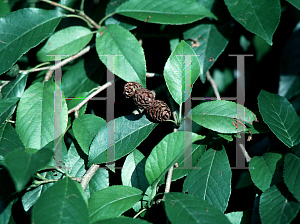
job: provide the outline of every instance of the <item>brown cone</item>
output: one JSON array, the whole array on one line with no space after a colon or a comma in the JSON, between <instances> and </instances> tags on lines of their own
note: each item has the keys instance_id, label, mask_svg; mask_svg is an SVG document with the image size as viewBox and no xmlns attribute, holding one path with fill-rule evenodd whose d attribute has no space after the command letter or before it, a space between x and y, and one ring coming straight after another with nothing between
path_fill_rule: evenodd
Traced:
<instances>
[{"instance_id":1,"label":"brown cone","mask_svg":"<svg viewBox=\"0 0 300 224\"><path fill-rule=\"evenodd\" d=\"M160 100L155 100L155 101L151 107L147 109L147 111L151 118L155 121L160 121L160 122L168 120L171 116L171 111L167 104L164 102Z\"/></svg>"},{"instance_id":2,"label":"brown cone","mask_svg":"<svg viewBox=\"0 0 300 224\"><path fill-rule=\"evenodd\" d=\"M142 89L142 88L141 84L140 84L136 82L129 82L124 85L124 90L123 94L124 94L126 98L128 98L132 97L135 93L136 90L138 89Z\"/></svg>"},{"instance_id":3,"label":"brown cone","mask_svg":"<svg viewBox=\"0 0 300 224\"><path fill-rule=\"evenodd\" d=\"M133 98L135 104L141 109L146 109L152 106L153 102L155 101L155 97L153 93L150 90L146 89L137 89Z\"/></svg>"}]
</instances>

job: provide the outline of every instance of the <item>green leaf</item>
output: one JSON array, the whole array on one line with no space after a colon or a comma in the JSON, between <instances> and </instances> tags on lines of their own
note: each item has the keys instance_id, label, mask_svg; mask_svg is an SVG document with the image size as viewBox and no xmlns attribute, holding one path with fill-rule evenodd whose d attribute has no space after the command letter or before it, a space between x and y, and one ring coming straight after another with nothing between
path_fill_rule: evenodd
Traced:
<instances>
[{"instance_id":1,"label":"green leaf","mask_svg":"<svg viewBox=\"0 0 300 224\"><path fill-rule=\"evenodd\" d=\"M172 192L165 195L165 210L168 217L172 224L180 224L185 223L194 224L198 223L213 224L219 223L226 224L231 224L227 217L218 209L211 205L207 202L202 199L190 195L177 192Z\"/></svg>"},{"instance_id":2,"label":"green leaf","mask_svg":"<svg viewBox=\"0 0 300 224\"><path fill-rule=\"evenodd\" d=\"M269 152L265 153L261 156L253 156L249 164L249 167L253 167L253 169L249 169L252 181L260 190L264 191L269 188L273 185L282 182L282 172L279 171L278 167L283 164L282 157L282 155L277 153L276 153Z\"/></svg>"},{"instance_id":3,"label":"green leaf","mask_svg":"<svg viewBox=\"0 0 300 224\"><path fill-rule=\"evenodd\" d=\"M25 88L28 75L28 73L26 72L24 72L17 77L17 78L12 81L10 81L7 85L3 87L2 91L1 92L4 100L5 99L15 97L21 97L23 93Z\"/></svg>"},{"instance_id":4,"label":"green leaf","mask_svg":"<svg viewBox=\"0 0 300 224\"><path fill-rule=\"evenodd\" d=\"M118 25L112 24L105 27L101 27L98 31L96 37L96 49L100 59L106 66L109 70L119 77L128 82L133 81L140 83L146 89L146 68L145 57L143 49L135 37L129 31ZM113 60L113 63L109 64L108 60L108 56L112 55L116 55Z\"/></svg>"},{"instance_id":5,"label":"green leaf","mask_svg":"<svg viewBox=\"0 0 300 224\"><path fill-rule=\"evenodd\" d=\"M43 83L36 83L32 85L26 90L22 96L17 109L16 122L16 130L26 148L32 148L39 149L54 140L54 102L53 97L54 93L54 83L51 81ZM61 120L61 130L63 134L66 130L67 122L67 109L66 104L64 99L62 99Z\"/></svg>"},{"instance_id":6,"label":"green leaf","mask_svg":"<svg viewBox=\"0 0 300 224\"><path fill-rule=\"evenodd\" d=\"M200 77L203 84L206 79L206 73L212 66L225 49L229 41L230 36L232 32L233 28L230 23L222 24L213 22L207 23L202 23L198 23L189 25L187 30L183 32L183 37L186 41L193 40L191 44L193 49L195 53L199 55L198 59L200 63Z\"/></svg>"},{"instance_id":7,"label":"green leaf","mask_svg":"<svg viewBox=\"0 0 300 224\"><path fill-rule=\"evenodd\" d=\"M283 184L277 184L268 189L264 192L262 194L259 201L259 211L261 222L263 224L269 224L291 223L292 221L297 215L300 210L300 203L295 200L290 193Z\"/></svg>"},{"instance_id":8,"label":"green leaf","mask_svg":"<svg viewBox=\"0 0 300 224\"><path fill-rule=\"evenodd\" d=\"M90 145L92 141L101 128L107 127L106 126L106 121L103 119L94 115L88 114L81 116L74 120L73 125L73 132L76 139L78 143L82 149L84 153L88 154Z\"/></svg>"},{"instance_id":9,"label":"green leaf","mask_svg":"<svg viewBox=\"0 0 300 224\"><path fill-rule=\"evenodd\" d=\"M146 161L145 170L148 181L151 186L155 185L165 174L169 169L172 166L181 158L184 152L184 146L192 143L198 140L204 139L205 137L196 134L191 132L172 132L163 138L152 150ZM190 137L191 134L192 142L185 142L184 139Z\"/></svg>"},{"instance_id":10,"label":"green leaf","mask_svg":"<svg viewBox=\"0 0 300 224\"><path fill-rule=\"evenodd\" d=\"M300 9L300 2L297 0L287 0L287 1L297 8L299 11Z\"/></svg>"},{"instance_id":11,"label":"green leaf","mask_svg":"<svg viewBox=\"0 0 300 224\"><path fill-rule=\"evenodd\" d=\"M51 150L47 149L43 149L33 154L28 153L23 150L16 150L12 152L5 156L3 163L4 165L8 170L15 184L16 189L18 192L22 190L31 178L33 174L34 174L40 169L46 166L49 162L53 156L53 152Z\"/></svg>"},{"instance_id":12,"label":"green leaf","mask_svg":"<svg viewBox=\"0 0 300 224\"><path fill-rule=\"evenodd\" d=\"M76 64L72 65L62 76L62 89L66 97L74 97L78 95L83 92L88 92L92 89L98 87L102 80L104 76L105 70L105 66L99 62L98 56L90 58L79 60Z\"/></svg>"},{"instance_id":13,"label":"green leaf","mask_svg":"<svg viewBox=\"0 0 300 224\"><path fill-rule=\"evenodd\" d=\"M134 187L141 190L145 192L149 186L149 184L145 174L145 165L146 159L145 157L139 150L135 149L134 151L127 156L122 168L121 175L122 180L122 184L125 186L129 186Z\"/></svg>"},{"instance_id":14,"label":"green leaf","mask_svg":"<svg viewBox=\"0 0 300 224\"><path fill-rule=\"evenodd\" d=\"M300 202L300 188L299 190L300 182L300 158L295 155L288 153L287 155L286 153L284 164L284 173L283 178L284 176L284 181L289 190L298 201Z\"/></svg>"},{"instance_id":15,"label":"green leaf","mask_svg":"<svg viewBox=\"0 0 300 224\"><path fill-rule=\"evenodd\" d=\"M264 121L268 126L273 133L286 145L290 148L296 145L300 142L300 119L291 103L285 98L276 94L269 93L266 91L262 90L258 97L258 103L259 111L261 114Z\"/></svg>"},{"instance_id":16,"label":"green leaf","mask_svg":"<svg viewBox=\"0 0 300 224\"><path fill-rule=\"evenodd\" d=\"M55 33L49 38L45 44L37 53L37 59L42 62L49 61L55 61L55 56L47 56L50 55L61 55L61 59L69 57L77 53L85 47L89 43L93 36L93 34L88 28L80 26L71 26L61 30Z\"/></svg>"},{"instance_id":17,"label":"green leaf","mask_svg":"<svg viewBox=\"0 0 300 224\"><path fill-rule=\"evenodd\" d=\"M190 172L193 170L191 169L185 169L184 167L184 163L187 158L185 160L183 153L176 161L178 165L179 169L174 169L173 172L172 177L172 181L174 181L181 178L185 176ZM195 167L200 156L202 156L205 151L207 146L205 145L196 144L192 144L192 166Z\"/></svg>"},{"instance_id":18,"label":"green leaf","mask_svg":"<svg viewBox=\"0 0 300 224\"><path fill-rule=\"evenodd\" d=\"M5 16L0 19L0 74L6 72L21 56L32 48L36 46L48 37L53 32L60 21L65 15L57 11L53 10L47 10L35 8L25 8L11 13Z\"/></svg>"},{"instance_id":19,"label":"green leaf","mask_svg":"<svg viewBox=\"0 0 300 224\"><path fill-rule=\"evenodd\" d=\"M251 0L252 1L244 0L237 0L239 1L231 0L225 0L225 4L227 5L229 11L233 18L251 32L260 36L267 41L268 45L272 45L272 37L275 31L279 24L281 13L280 1L278 0L269 1Z\"/></svg>"},{"instance_id":20,"label":"green leaf","mask_svg":"<svg viewBox=\"0 0 300 224\"><path fill-rule=\"evenodd\" d=\"M188 175L184 182L183 187L183 191L201 198L205 200L219 209L223 212L226 210L231 192L231 179L232 175L228 158L224 146L221 151L217 150L210 149L203 154L200 159L196 166L197 168L191 171Z\"/></svg>"},{"instance_id":21,"label":"green leaf","mask_svg":"<svg viewBox=\"0 0 300 224\"><path fill-rule=\"evenodd\" d=\"M85 223L89 223L89 215L86 201L83 190L79 183L75 182L69 178L66 177L53 185L43 193L36 203L33 209L32 214L32 222L36 224L43 223L43 224L64 223L76 223L80 224Z\"/></svg>"},{"instance_id":22,"label":"green leaf","mask_svg":"<svg viewBox=\"0 0 300 224\"><path fill-rule=\"evenodd\" d=\"M0 163L2 163L2 161L6 155L10 154L9 153L18 149L25 150L24 146L15 130L10 123L6 123L1 127L0 132Z\"/></svg>"},{"instance_id":23,"label":"green leaf","mask_svg":"<svg viewBox=\"0 0 300 224\"><path fill-rule=\"evenodd\" d=\"M101 190L95 193L89 198L88 203L89 210L90 216L90 221L93 222L104 219L112 218L120 216L121 214L129 209L137 202L142 198L142 191L138 189L132 187L119 185L115 185Z\"/></svg>"},{"instance_id":24,"label":"green leaf","mask_svg":"<svg viewBox=\"0 0 300 224\"><path fill-rule=\"evenodd\" d=\"M126 217L121 216L121 217L107 219L95 222L92 223L95 224L121 224L119 223L126 224L149 224L151 223L145 220L139 219L137 217L137 219Z\"/></svg>"},{"instance_id":25,"label":"green leaf","mask_svg":"<svg viewBox=\"0 0 300 224\"><path fill-rule=\"evenodd\" d=\"M114 150L115 154L115 160L119 159L126 155L136 148L144 139L146 139L151 132L157 125L157 123L153 123L148 120L144 115L139 119L135 116L129 115L131 116L123 116L110 121L111 123L116 122L114 123L115 131L114 144L110 145L106 145L106 138L107 132L106 127L102 127L92 142L89 153L89 165L99 163L113 162L106 157L106 150Z\"/></svg>"},{"instance_id":26,"label":"green leaf","mask_svg":"<svg viewBox=\"0 0 300 224\"><path fill-rule=\"evenodd\" d=\"M131 0L119 6L116 10L116 13L133 18L138 20L147 22L151 23L168 24L184 24L191 23L206 17L211 17L217 19L212 13L203 6L195 2L175 0L171 1L167 0L146 0L142 1L136 0Z\"/></svg>"},{"instance_id":27,"label":"green leaf","mask_svg":"<svg viewBox=\"0 0 300 224\"><path fill-rule=\"evenodd\" d=\"M66 99L67 107L69 108L68 110L72 109L82 102L83 101L84 101L89 94L89 92L83 92L76 95L75 96L75 97L71 99ZM78 116L81 116L85 114L88 102L84 104L79 110ZM68 119L68 123L70 126L71 122L71 118L69 115Z\"/></svg>"},{"instance_id":28,"label":"green leaf","mask_svg":"<svg viewBox=\"0 0 300 224\"><path fill-rule=\"evenodd\" d=\"M193 121L200 125L217 132L222 133L235 133L243 131L247 127L243 124L246 122L251 124L256 118L255 114L242 105L230 101L220 100L215 101L203 103L193 108L189 113L193 113L191 117Z\"/></svg>"},{"instance_id":29,"label":"green leaf","mask_svg":"<svg viewBox=\"0 0 300 224\"><path fill-rule=\"evenodd\" d=\"M191 69L191 76L190 80L192 85L196 81L199 76L200 72L200 65L197 56L193 50L185 41L181 41L176 47L169 58L165 65L164 70L164 77L168 88L173 98L177 104L181 104L190 97L191 91L185 90L185 82L187 78L185 77L186 69ZM188 57L187 55L193 55Z\"/></svg>"},{"instance_id":30,"label":"green leaf","mask_svg":"<svg viewBox=\"0 0 300 224\"><path fill-rule=\"evenodd\" d=\"M228 219L229 219L232 224L238 224L242 223L243 212L230 212L232 213L227 213L225 214Z\"/></svg>"},{"instance_id":31,"label":"green leaf","mask_svg":"<svg viewBox=\"0 0 300 224\"><path fill-rule=\"evenodd\" d=\"M6 16L5 15L10 13L11 11L10 7L8 3L3 1L4 0L1 0L0 3L0 17Z\"/></svg>"},{"instance_id":32,"label":"green leaf","mask_svg":"<svg viewBox=\"0 0 300 224\"><path fill-rule=\"evenodd\" d=\"M17 97L12 97L14 98L0 99L0 128L8 118L12 115L14 111L16 106L15 104L18 102L19 98Z\"/></svg>"}]
</instances>

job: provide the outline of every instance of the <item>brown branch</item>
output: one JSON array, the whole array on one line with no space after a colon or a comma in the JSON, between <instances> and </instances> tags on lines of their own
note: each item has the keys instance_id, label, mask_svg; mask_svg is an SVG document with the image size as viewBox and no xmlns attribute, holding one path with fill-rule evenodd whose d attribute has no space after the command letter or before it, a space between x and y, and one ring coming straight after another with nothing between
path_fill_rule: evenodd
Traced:
<instances>
[{"instance_id":1,"label":"brown branch","mask_svg":"<svg viewBox=\"0 0 300 224\"><path fill-rule=\"evenodd\" d=\"M84 190L85 190L89 182L100 166L101 165L93 164L86 173L81 179L81 185Z\"/></svg>"},{"instance_id":2,"label":"brown branch","mask_svg":"<svg viewBox=\"0 0 300 224\"><path fill-rule=\"evenodd\" d=\"M216 97L217 97L217 100L221 100L221 98L219 92L217 88L217 86L212 77L211 76L209 71L207 71L206 75L209 82L210 82Z\"/></svg>"}]
</instances>

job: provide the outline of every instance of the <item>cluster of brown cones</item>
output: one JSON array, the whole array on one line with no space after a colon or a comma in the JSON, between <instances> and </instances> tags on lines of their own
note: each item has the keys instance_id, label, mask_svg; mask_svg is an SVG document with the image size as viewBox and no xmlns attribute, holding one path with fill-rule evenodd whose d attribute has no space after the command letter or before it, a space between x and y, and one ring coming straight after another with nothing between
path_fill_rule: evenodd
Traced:
<instances>
[{"instance_id":1,"label":"cluster of brown cones","mask_svg":"<svg viewBox=\"0 0 300 224\"><path fill-rule=\"evenodd\" d=\"M134 102L137 106L138 108L146 110L147 112L154 121L158 121L160 122L165 121L169 119L171 115L171 111L167 104L164 102L160 100L155 100L155 96L152 91L143 88L139 83L135 82L129 82L125 84L123 93L127 99L128 98L133 97Z\"/></svg>"}]
</instances>

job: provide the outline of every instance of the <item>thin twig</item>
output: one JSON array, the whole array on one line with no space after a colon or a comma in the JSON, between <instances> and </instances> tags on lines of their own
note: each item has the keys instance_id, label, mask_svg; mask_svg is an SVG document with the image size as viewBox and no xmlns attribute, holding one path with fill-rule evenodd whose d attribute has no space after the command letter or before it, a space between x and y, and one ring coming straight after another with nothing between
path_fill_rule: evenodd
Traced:
<instances>
[{"instance_id":1,"label":"thin twig","mask_svg":"<svg viewBox=\"0 0 300 224\"><path fill-rule=\"evenodd\" d=\"M69 110L68 113L69 114L77 110L78 110L93 97L105 89L112 85L115 80L111 80L113 81L110 81L103 85L104 86L99 86L97 90L96 91L92 93L87 97L80 103L75 107ZM116 80L117 82L117 79Z\"/></svg>"},{"instance_id":2,"label":"thin twig","mask_svg":"<svg viewBox=\"0 0 300 224\"><path fill-rule=\"evenodd\" d=\"M50 67L45 76L43 82L50 80L51 77L54 71L55 70L65 65L79 57L85 54L90 51L90 49L94 47L94 45L91 45L86 47L78 53L58 63Z\"/></svg>"},{"instance_id":3,"label":"thin twig","mask_svg":"<svg viewBox=\"0 0 300 224\"><path fill-rule=\"evenodd\" d=\"M39 0L46 3L47 3L56 7L59 7L66 10L71 12L80 16L89 22L95 29L99 29L100 27L96 22L91 19L91 18L84 14L84 12L79 10L76 10L67 6L63 5L60 4L49 0Z\"/></svg>"},{"instance_id":4,"label":"thin twig","mask_svg":"<svg viewBox=\"0 0 300 224\"><path fill-rule=\"evenodd\" d=\"M207 71L206 75L209 82L210 82L216 97L217 97L217 100L221 100L221 98L219 92L217 88L217 86L212 77L211 76L209 71Z\"/></svg>"},{"instance_id":5,"label":"thin twig","mask_svg":"<svg viewBox=\"0 0 300 224\"><path fill-rule=\"evenodd\" d=\"M81 179L81 185L84 190L85 190L89 182L100 166L101 165L95 164L93 164L86 173Z\"/></svg>"},{"instance_id":6,"label":"thin twig","mask_svg":"<svg viewBox=\"0 0 300 224\"><path fill-rule=\"evenodd\" d=\"M251 159L251 158L245 148L243 144L239 144L240 147L243 153L247 163L249 163Z\"/></svg>"}]
</instances>

